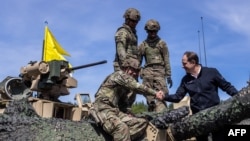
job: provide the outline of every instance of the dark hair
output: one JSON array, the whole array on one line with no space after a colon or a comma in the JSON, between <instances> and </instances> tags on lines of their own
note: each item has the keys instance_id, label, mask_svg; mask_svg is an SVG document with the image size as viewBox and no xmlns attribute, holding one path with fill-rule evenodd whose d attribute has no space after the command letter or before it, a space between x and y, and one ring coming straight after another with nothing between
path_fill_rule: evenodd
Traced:
<instances>
[{"instance_id":1,"label":"dark hair","mask_svg":"<svg viewBox=\"0 0 250 141\"><path fill-rule=\"evenodd\" d=\"M183 54L187 56L188 60L188 62L190 62L194 61L195 64L199 64L199 59L198 55L194 52L190 51L187 51Z\"/></svg>"}]
</instances>

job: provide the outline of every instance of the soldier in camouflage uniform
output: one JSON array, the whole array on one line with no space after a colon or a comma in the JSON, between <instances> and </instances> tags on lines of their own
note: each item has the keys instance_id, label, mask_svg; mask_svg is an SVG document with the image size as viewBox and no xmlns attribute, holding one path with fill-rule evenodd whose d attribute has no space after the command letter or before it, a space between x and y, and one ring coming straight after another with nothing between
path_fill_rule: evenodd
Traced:
<instances>
[{"instance_id":1,"label":"soldier in camouflage uniform","mask_svg":"<svg viewBox=\"0 0 250 141\"><path fill-rule=\"evenodd\" d=\"M130 8L126 10L123 16L125 18L125 22L122 26L118 28L115 35L116 53L114 63L114 70L116 71L120 70L121 63L122 64L125 60L127 58L133 58L138 59L138 50L137 46L138 44L136 30L136 26L140 19L140 14L138 10L133 8Z\"/></svg>"},{"instance_id":2,"label":"soldier in camouflage uniform","mask_svg":"<svg viewBox=\"0 0 250 141\"><path fill-rule=\"evenodd\" d=\"M158 92L139 83L135 80L134 76L138 75L140 68L139 63L136 59L130 58L124 61L122 65L121 70L113 73L108 76L101 85L95 96L95 101L93 105L100 124L105 131L113 137L114 141L128 141L137 139L141 137L145 134L145 130L148 124L147 120L143 118L138 118L133 116L125 111L121 111L118 105L120 101L126 101L127 95L130 90L132 90L145 95L150 95L157 98L162 100L164 96L162 91L158 91Z\"/></svg>"},{"instance_id":3,"label":"soldier in camouflage uniform","mask_svg":"<svg viewBox=\"0 0 250 141\"><path fill-rule=\"evenodd\" d=\"M143 84L153 89L158 90L162 90L166 95L169 92L167 87L166 78L170 88L172 87L171 70L169 58L169 53L168 48L166 42L161 39L157 34L160 29L160 27L159 22L153 19L151 19L146 22L145 29L148 35L146 40L145 40L141 43L139 47L140 57L140 62L141 64L144 58L145 60L145 67L142 71L141 73L141 77L143 80ZM167 108L165 101L155 101L155 99L151 96L147 96L147 103L149 107L148 110L150 111L154 111L158 112L162 111Z\"/></svg>"},{"instance_id":4,"label":"soldier in camouflage uniform","mask_svg":"<svg viewBox=\"0 0 250 141\"><path fill-rule=\"evenodd\" d=\"M136 31L136 27L141 18L140 13L137 9L133 8L128 8L125 12L123 16L124 20L125 18L125 23L120 27L117 30L115 34L116 53L115 56L114 64L114 69L115 71L119 71L122 63L123 63L126 58L133 58L138 59L138 40ZM129 101L131 107L136 98L136 94L135 93L131 91L128 96L129 97ZM138 76L135 76L136 79L138 79Z\"/></svg>"}]
</instances>

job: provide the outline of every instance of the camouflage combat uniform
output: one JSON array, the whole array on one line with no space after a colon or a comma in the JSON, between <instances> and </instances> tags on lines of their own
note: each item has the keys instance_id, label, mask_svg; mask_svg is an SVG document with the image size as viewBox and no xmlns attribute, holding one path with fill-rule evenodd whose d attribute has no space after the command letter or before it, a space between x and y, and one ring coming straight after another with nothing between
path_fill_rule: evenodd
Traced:
<instances>
[{"instance_id":1,"label":"camouflage combat uniform","mask_svg":"<svg viewBox=\"0 0 250 141\"><path fill-rule=\"evenodd\" d=\"M156 90L162 90L165 94L169 93L166 82L166 78L171 76L171 71L169 59L169 54L167 46L167 44L157 36L157 38L156 39L151 41L152 40L147 39L141 44L140 44L139 48L142 60L144 57L145 59L145 66L141 73L141 76L143 80L143 84L147 86ZM166 103L163 101L156 101L155 104L155 109L153 105L152 106L153 109L149 109L149 111L151 110L159 112L166 108ZM154 100L152 96L147 96L147 102L150 108L150 104L155 101Z\"/></svg>"},{"instance_id":2,"label":"camouflage combat uniform","mask_svg":"<svg viewBox=\"0 0 250 141\"><path fill-rule=\"evenodd\" d=\"M137 21L137 23L140 19L140 14L138 10L133 8L128 8L130 9L127 9L123 17L125 18L125 22L122 26L117 29L115 36L116 51L114 63L114 70L117 71L121 70L120 68L125 59L130 58L138 59L138 39L135 28L131 28L128 23L131 20ZM135 93L131 91L129 93L129 101L131 107L136 98L136 93ZM139 79L137 78L136 78L137 80Z\"/></svg>"},{"instance_id":3,"label":"camouflage combat uniform","mask_svg":"<svg viewBox=\"0 0 250 141\"><path fill-rule=\"evenodd\" d=\"M102 122L101 123L104 130L111 135L112 135L115 141L128 141L133 140L144 135L148 123L147 119L134 117L126 113L121 111L119 107L119 102L121 101L125 102L127 97L128 92L131 90L147 95L155 96L156 91L152 89L148 88L144 85L140 84L132 77L126 73L122 71L116 71L107 77L102 84L97 92L95 96L95 101L93 105L97 112L98 116Z\"/></svg>"},{"instance_id":4,"label":"camouflage combat uniform","mask_svg":"<svg viewBox=\"0 0 250 141\"><path fill-rule=\"evenodd\" d=\"M131 29L128 25L124 24L123 25L123 26L119 28L118 29L115 36L116 48L116 54L114 62L114 70L116 71L120 70L120 67L123 62L126 58L132 57L133 58L138 59L138 51L137 44L138 46L137 35L135 29ZM119 44L120 43L122 44Z\"/></svg>"}]
</instances>

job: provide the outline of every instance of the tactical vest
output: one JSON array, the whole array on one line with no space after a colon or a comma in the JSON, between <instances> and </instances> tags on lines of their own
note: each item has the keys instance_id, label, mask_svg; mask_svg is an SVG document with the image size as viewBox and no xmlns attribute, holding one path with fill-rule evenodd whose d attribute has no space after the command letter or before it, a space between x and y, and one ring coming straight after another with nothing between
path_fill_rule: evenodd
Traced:
<instances>
[{"instance_id":1,"label":"tactical vest","mask_svg":"<svg viewBox=\"0 0 250 141\"><path fill-rule=\"evenodd\" d=\"M157 45L151 46L145 41L143 41L142 48L142 55L145 56L145 66L150 65L156 64L163 65L164 65L164 61L162 51L163 45L162 47L163 40L159 40L161 41L157 41L159 42L155 44Z\"/></svg>"},{"instance_id":2,"label":"tactical vest","mask_svg":"<svg viewBox=\"0 0 250 141\"><path fill-rule=\"evenodd\" d=\"M129 27L125 25L119 28L118 29L115 36L116 38L115 37L116 42L122 42L124 44L126 51L126 57L129 57L138 58L138 50L137 46L138 44L137 37L136 33L133 33L133 32L130 27ZM117 53L117 50L116 53L116 59L115 59L116 61L119 60ZM124 34L125 33L127 34Z\"/></svg>"}]
</instances>

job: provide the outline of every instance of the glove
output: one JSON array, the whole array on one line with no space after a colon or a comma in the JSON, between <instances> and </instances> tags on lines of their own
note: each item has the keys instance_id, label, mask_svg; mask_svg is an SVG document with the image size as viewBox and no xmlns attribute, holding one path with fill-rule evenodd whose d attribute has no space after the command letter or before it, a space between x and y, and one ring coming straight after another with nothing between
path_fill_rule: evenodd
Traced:
<instances>
[{"instance_id":1,"label":"glove","mask_svg":"<svg viewBox=\"0 0 250 141\"><path fill-rule=\"evenodd\" d=\"M167 77L167 83L169 84L169 88L171 88L173 84L173 82L171 78L172 77Z\"/></svg>"}]
</instances>

